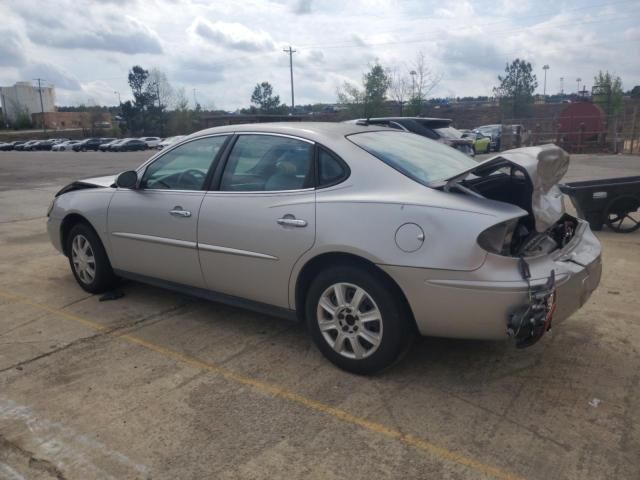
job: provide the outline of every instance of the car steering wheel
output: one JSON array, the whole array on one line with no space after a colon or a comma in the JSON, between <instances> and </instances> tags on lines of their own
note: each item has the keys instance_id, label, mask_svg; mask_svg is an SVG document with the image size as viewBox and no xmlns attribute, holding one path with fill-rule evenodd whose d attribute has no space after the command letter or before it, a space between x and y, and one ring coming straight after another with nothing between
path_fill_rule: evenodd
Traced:
<instances>
[{"instance_id":1,"label":"car steering wheel","mask_svg":"<svg viewBox=\"0 0 640 480\"><path fill-rule=\"evenodd\" d=\"M199 170L195 169L189 169L180 173L177 184L181 186L183 185L183 179L186 180L186 184L190 186L202 186L203 183L206 176L206 174ZM190 178L184 178L185 176Z\"/></svg>"}]
</instances>

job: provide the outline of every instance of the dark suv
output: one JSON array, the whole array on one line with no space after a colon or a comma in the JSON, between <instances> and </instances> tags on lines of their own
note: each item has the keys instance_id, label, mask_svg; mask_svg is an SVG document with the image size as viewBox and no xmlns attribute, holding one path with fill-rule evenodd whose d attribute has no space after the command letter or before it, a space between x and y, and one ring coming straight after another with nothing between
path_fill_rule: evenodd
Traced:
<instances>
[{"instance_id":1,"label":"dark suv","mask_svg":"<svg viewBox=\"0 0 640 480\"><path fill-rule=\"evenodd\" d=\"M441 118L407 117L382 117L380 118L373 118L356 120L351 122L372 125L381 125L397 129L411 132L440 142L450 146L470 156L474 156L473 141L462 137L462 132L456 129L451 126L452 120Z\"/></svg>"}]
</instances>

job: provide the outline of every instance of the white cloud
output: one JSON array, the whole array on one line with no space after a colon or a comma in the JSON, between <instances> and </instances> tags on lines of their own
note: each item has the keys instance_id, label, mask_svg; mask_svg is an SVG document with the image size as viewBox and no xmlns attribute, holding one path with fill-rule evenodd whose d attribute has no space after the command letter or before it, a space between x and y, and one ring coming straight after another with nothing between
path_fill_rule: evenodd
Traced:
<instances>
[{"instance_id":1,"label":"white cloud","mask_svg":"<svg viewBox=\"0 0 640 480\"><path fill-rule=\"evenodd\" d=\"M192 32L207 42L215 46L223 47L250 52L274 50L274 43L270 35L266 32L259 30L253 30L240 23L231 23L219 21L213 23L203 18L197 18L193 23L191 27Z\"/></svg>"},{"instance_id":2,"label":"white cloud","mask_svg":"<svg viewBox=\"0 0 640 480\"><path fill-rule=\"evenodd\" d=\"M423 51L430 69L444 77L433 95L489 95L506 63L517 56L532 62L540 84L543 64L550 64L546 91L557 91L561 75L575 88L574 78L586 79L587 85L599 69L617 72L627 87L640 83L640 65L630 53L639 49L640 33L637 24L640 5L628 4L624 11L615 8L588 10L577 0L533 2L518 0L441 2L370 0L326 0L319 2L300 0L245 0L236 3L223 0L46 0L1 1L0 77L4 83L41 76L57 83L59 102L86 103L88 98L114 105L118 100L113 91L120 91L123 101L131 97L126 74L133 65L164 70L173 84L191 93L196 88L199 102L230 110L248 105L253 86L260 81L269 81L284 101L289 99L289 62L282 48L290 45L297 51L293 56L297 103L334 102L336 87L346 80L360 84L363 73L377 57L383 66L408 71L418 51Z\"/></svg>"},{"instance_id":3,"label":"white cloud","mask_svg":"<svg viewBox=\"0 0 640 480\"><path fill-rule=\"evenodd\" d=\"M51 64L45 63L31 63L20 71L21 75L26 78L40 78L44 79L46 83L55 85L56 88L66 90L77 91L82 89L81 84L75 76L61 68Z\"/></svg>"}]
</instances>

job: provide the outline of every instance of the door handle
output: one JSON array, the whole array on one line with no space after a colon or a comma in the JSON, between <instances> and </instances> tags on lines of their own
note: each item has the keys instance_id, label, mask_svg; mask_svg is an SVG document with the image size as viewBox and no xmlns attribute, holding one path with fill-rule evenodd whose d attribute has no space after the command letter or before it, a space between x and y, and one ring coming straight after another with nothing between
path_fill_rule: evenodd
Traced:
<instances>
[{"instance_id":1,"label":"door handle","mask_svg":"<svg viewBox=\"0 0 640 480\"><path fill-rule=\"evenodd\" d=\"M176 206L171 210L169 212L170 215L184 217L189 217L191 216L191 212L187 210L185 210L181 207L180 206Z\"/></svg>"},{"instance_id":2,"label":"door handle","mask_svg":"<svg viewBox=\"0 0 640 480\"><path fill-rule=\"evenodd\" d=\"M284 226L305 227L307 226L307 221L302 219L296 219L294 216L290 215L285 215L285 217L277 219L277 223L280 225Z\"/></svg>"}]
</instances>

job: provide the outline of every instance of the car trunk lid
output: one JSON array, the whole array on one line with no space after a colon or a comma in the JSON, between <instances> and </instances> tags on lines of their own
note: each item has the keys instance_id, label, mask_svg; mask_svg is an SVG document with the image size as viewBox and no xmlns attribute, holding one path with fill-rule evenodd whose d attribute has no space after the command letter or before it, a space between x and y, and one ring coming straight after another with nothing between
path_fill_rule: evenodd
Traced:
<instances>
[{"instance_id":1,"label":"car trunk lid","mask_svg":"<svg viewBox=\"0 0 640 480\"><path fill-rule=\"evenodd\" d=\"M565 213L561 192L557 184L568 170L569 162L569 155L561 148L552 144L521 148L503 152L477 165L459 173L445 180L444 190L449 191L457 186L467 193L471 193L463 185L464 180L471 175L482 176L487 176L503 168L514 167L524 175L530 187L531 195L530 209L535 221L535 229L539 232L543 232L549 229L561 219Z\"/></svg>"}]
</instances>

